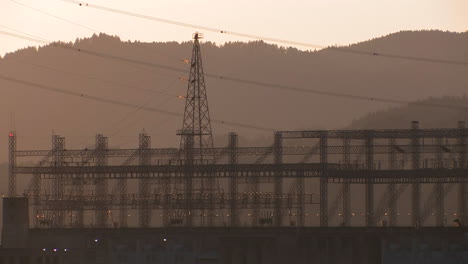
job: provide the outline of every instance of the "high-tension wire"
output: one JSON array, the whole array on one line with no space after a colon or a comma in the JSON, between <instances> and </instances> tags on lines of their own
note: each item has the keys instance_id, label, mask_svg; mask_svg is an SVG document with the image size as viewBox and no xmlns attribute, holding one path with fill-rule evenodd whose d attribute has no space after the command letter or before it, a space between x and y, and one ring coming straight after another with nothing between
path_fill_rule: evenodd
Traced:
<instances>
[{"instance_id":1,"label":"high-tension wire","mask_svg":"<svg viewBox=\"0 0 468 264\"><path fill-rule=\"evenodd\" d=\"M103 103L126 107L135 109L139 109L147 111L155 112L167 115L179 117L183 117L182 113L175 112L153 107L146 106L134 104L116 100L86 94L62 89L34 82L27 81L14 78L0 74L0 79L14 83L36 88L42 90L66 95ZM252 125L235 122L220 120L216 119L212 119L211 121L218 124L243 128L262 131L266 131L270 132L275 131L275 129Z\"/></svg>"},{"instance_id":2,"label":"high-tension wire","mask_svg":"<svg viewBox=\"0 0 468 264\"><path fill-rule=\"evenodd\" d=\"M468 109L468 106L462 106L443 104L428 103L394 99L379 97L375 97L349 94L332 92L306 88L294 86L251 80L244 79L216 74L209 73L205 73L205 77L219 80L252 85L259 87L272 88L282 90L286 90L300 93L326 96L344 98L354 100L377 102L396 104L409 104L427 107L432 107L454 109ZM138 60L100 52L74 47L66 44L54 42L50 44L53 47L63 48L71 51L78 52L92 56L128 63L140 65L170 71L181 73L186 73L186 69L179 68L167 65Z\"/></svg>"},{"instance_id":3,"label":"high-tension wire","mask_svg":"<svg viewBox=\"0 0 468 264\"><path fill-rule=\"evenodd\" d=\"M202 30L222 34L235 36L257 40L269 41L282 44L307 47L317 49L324 49L326 48L333 51L348 53L358 55L375 56L393 59L398 59L415 61L433 63L451 64L454 65L468 66L468 62L454 60L450 60L422 57L394 54L390 54L378 52L353 49L344 47L327 46L318 44L294 41L292 40L282 39L251 34L226 30L224 29L188 23L147 15L117 9L74 0L61 0L61 1L75 4L81 7L88 7L104 11L138 18L177 26Z\"/></svg>"}]
</instances>

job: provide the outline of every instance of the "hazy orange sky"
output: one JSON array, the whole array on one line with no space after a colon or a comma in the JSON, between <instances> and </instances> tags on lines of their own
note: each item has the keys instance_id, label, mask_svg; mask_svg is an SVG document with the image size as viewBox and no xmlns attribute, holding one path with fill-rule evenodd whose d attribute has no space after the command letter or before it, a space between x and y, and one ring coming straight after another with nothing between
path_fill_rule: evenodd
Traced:
<instances>
[{"instance_id":1,"label":"hazy orange sky","mask_svg":"<svg viewBox=\"0 0 468 264\"><path fill-rule=\"evenodd\" d=\"M222 0L173 0L169 1L143 0L95 0L88 3L152 16L239 32L323 45L348 44L369 39L402 30L437 29L461 32L468 30L468 0L291 0L287 1L247 0L226 1ZM193 29L169 25L80 6L60 0L0 0L0 31L11 31L7 27L51 40L72 41L78 37L90 36L96 31L120 36L123 40L158 41L182 41L190 39ZM36 43L25 40L17 39L10 36L1 35L0 55ZM238 37L228 36L205 31L206 39L220 43L237 40L244 41L250 40ZM92 29L87 29L44 14L14 2L15 1L74 22Z\"/></svg>"}]
</instances>

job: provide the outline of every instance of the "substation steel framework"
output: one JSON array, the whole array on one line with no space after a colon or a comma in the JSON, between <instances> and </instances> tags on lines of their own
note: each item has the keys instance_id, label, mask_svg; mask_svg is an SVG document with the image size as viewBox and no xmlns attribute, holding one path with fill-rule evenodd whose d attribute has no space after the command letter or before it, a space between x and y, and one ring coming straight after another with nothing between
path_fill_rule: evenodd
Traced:
<instances>
[{"instance_id":1,"label":"substation steel framework","mask_svg":"<svg viewBox=\"0 0 468 264\"><path fill-rule=\"evenodd\" d=\"M373 187L377 184L386 184L389 191L388 210L389 225L394 226L398 225L396 216L398 200L395 186L411 184L411 204L412 226L421 226L421 184L434 184L435 194L436 225L443 225L445 184L458 184L458 215L461 223L466 224L468 171L466 154L468 131L463 122L459 122L457 129L420 129L417 123L413 123L410 129L310 131L279 131L274 133L274 143L269 147L239 147L237 133L230 133L227 147L209 148L150 148L150 137L144 134L140 135L140 145L138 149L107 149L107 138L98 134L95 149L73 150L65 149L65 139L54 134L52 150L16 150L16 133L10 133L10 169L9 186L15 186L17 176L30 175L32 184L23 194L31 197L31 204L37 217L41 218L36 224L43 227L72 226L84 226L84 220L65 220L66 215L92 210L96 215L96 226L109 227L108 211L139 209L139 226L146 227L155 226L150 217L157 211L163 212L170 219L161 224L165 226L205 226L206 222L200 212L215 216L210 225L217 226L264 225L271 226L310 225L310 221L305 221L305 212L319 209L319 226L328 226L328 187L338 184L344 184L343 223L349 227L352 195L350 186L354 184L365 184L365 225L375 226ZM205 192L191 183L207 179L219 181L220 185L218 193ZM138 193L126 193L127 188L120 188L122 181L138 180L140 184ZM77 191L76 182L86 185L95 185L96 191ZM202 162L199 156L216 157L216 162ZM108 192L105 186L120 186L116 192ZM227 221L217 220L216 214L228 216ZM267 155L263 163L257 163L256 158ZM125 217L121 216L118 224L126 226ZM319 185L319 194L312 192L313 187ZM253 181L257 183L254 191L249 187ZM38 160L35 165L25 165L32 160ZM304 156L308 156L308 162L299 162ZM285 185L293 186L287 193ZM294 143L301 139L300 147ZM360 154L365 156L364 160L359 159ZM42 215L47 215L50 219L43 219ZM18 195L12 191L11 196Z\"/></svg>"},{"instance_id":2,"label":"substation steel framework","mask_svg":"<svg viewBox=\"0 0 468 264\"><path fill-rule=\"evenodd\" d=\"M453 184L458 184L458 214L461 225L468 224L468 197L467 130L464 122L460 121L457 128L439 129L421 129L415 120L409 129L307 131L278 131L273 134L273 143L267 147L245 147L239 145L237 133L229 133L227 147L214 147L199 41L204 35L195 32L188 82L183 124L180 131L181 141L179 148L151 148L151 138L145 133L139 134L139 147L135 149L110 149L107 137L97 134L94 149L66 149L65 138L57 135L52 136L52 150L17 150L17 137L15 131L9 132L9 197L18 195L16 182L19 175L30 178L30 184L22 194L28 197L32 207L35 227L127 227L132 225L128 218L133 210L137 210L138 220L133 224L142 227L165 226L300 226L318 225L326 228L330 224L329 189L341 184L341 226L352 226L352 200L357 194L352 193L352 184L364 185L364 222L366 226L375 226L386 211L389 226L398 226L397 209L399 198L407 185L411 185L411 226L422 226L434 205L436 226L444 225L445 196ZM425 208L421 209L422 184L433 184L435 190ZM383 200L384 208L376 208L374 188L376 184L387 184ZM310 220L312 215L318 216L317 224ZM118 214L117 220L112 216Z\"/></svg>"}]
</instances>

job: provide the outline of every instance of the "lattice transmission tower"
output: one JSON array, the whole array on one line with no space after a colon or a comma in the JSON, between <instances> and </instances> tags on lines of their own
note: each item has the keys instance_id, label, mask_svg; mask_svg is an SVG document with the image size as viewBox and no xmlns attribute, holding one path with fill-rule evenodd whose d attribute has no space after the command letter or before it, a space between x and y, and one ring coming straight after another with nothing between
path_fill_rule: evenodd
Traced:
<instances>
[{"instance_id":1,"label":"lattice transmission tower","mask_svg":"<svg viewBox=\"0 0 468 264\"><path fill-rule=\"evenodd\" d=\"M211 127L209 109L202 62L199 39L203 39L203 34L197 32L193 34L194 42L190 64L190 70L186 97L183 123L182 130L177 132L181 137L181 143L180 147L185 150L189 144L194 149L204 149L213 147L212 131ZM201 161L208 159L201 154L196 159Z\"/></svg>"},{"instance_id":2,"label":"lattice transmission tower","mask_svg":"<svg viewBox=\"0 0 468 264\"><path fill-rule=\"evenodd\" d=\"M178 133L181 137L180 149L183 150L186 170L184 174L184 191L187 203L184 214L185 216L185 226L194 226L194 215L200 216L200 220L199 224L203 226L207 225L211 226L215 225L215 210L213 200L219 191L219 187L216 183L216 179L210 175L204 179L194 179L192 166L196 164L207 164L213 162L213 157L205 155L203 150L213 148L213 142L207 94L204 77L204 74L199 40L203 38L203 34L197 32L193 34L194 41L192 53L192 57L190 61L190 69L182 128ZM209 207L196 209L197 205L193 201L193 197L205 197L208 201Z\"/></svg>"}]
</instances>

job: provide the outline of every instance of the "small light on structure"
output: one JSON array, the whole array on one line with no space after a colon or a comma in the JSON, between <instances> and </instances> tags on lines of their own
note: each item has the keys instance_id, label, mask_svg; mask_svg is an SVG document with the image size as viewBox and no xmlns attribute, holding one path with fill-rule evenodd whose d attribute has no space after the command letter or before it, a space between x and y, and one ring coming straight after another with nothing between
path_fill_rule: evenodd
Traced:
<instances>
[{"instance_id":1,"label":"small light on structure","mask_svg":"<svg viewBox=\"0 0 468 264\"><path fill-rule=\"evenodd\" d=\"M46 248L41 249L45 252L46 250Z\"/></svg>"},{"instance_id":2,"label":"small light on structure","mask_svg":"<svg viewBox=\"0 0 468 264\"><path fill-rule=\"evenodd\" d=\"M165 238L162 240L165 242L167 242L167 239Z\"/></svg>"},{"instance_id":3,"label":"small light on structure","mask_svg":"<svg viewBox=\"0 0 468 264\"><path fill-rule=\"evenodd\" d=\"M13 133L10 132L9 135L9 137L13 137Z\"/></svg>"},{"instance_id":4,"label":"small light on structure","mask_svg":"<svg viewBox=\"0 0 468 264\"><path fill-rule=\"evenodd\" d=\"M55 252L57 252L57 249L55 248L52 250Z\"/></svg>"},{"instance_id":5,"label":"small light on structure","mask_svg":"<svg viewBox=\"0 0 468 264\"><path fill-rule=\"evenodd\" d=\"M98 240L97 238L93 240L95 241L93 242L96 242L97 244Z\"/></svg>"},{"instance_id":6,"label":"small light on structure","mask_svg":"<svg viewBox=\"0 0 468 264\"><path fill-rule=\"evenodd\" d=\"M69 250L66 248L65 247L64 252L67 252Z\"/></svg>"}]
</instances>

